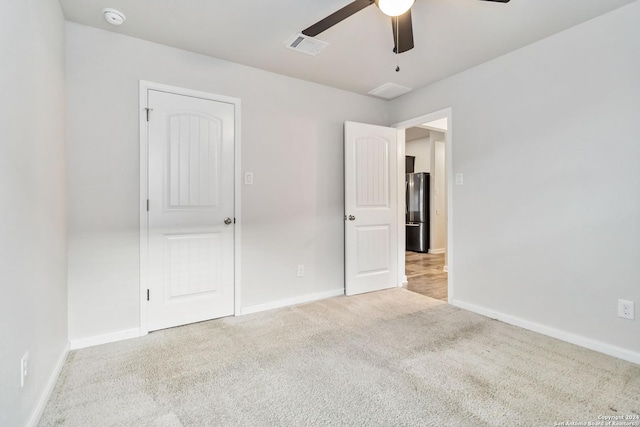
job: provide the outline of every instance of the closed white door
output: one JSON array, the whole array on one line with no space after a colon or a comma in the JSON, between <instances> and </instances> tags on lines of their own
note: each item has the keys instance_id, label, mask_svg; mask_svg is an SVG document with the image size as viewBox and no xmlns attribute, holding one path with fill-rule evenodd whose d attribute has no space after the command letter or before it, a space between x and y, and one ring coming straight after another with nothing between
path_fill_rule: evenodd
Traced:
<instances>
[{"instance_id":1,"label":"closed white door","mask_svg":"<svg viewBox=\"0 0 640 427\"><path fill-rule=\"evenodd\" d=\"M151 331L231 315L234 309L234 104L152 90L148 90L148 284L147 327Z\"/></svg>"},{"instance_id":2,"label":"closed white door","mask_svg":"<svg viewBox=\"0 0 640 427\"><path fill-rule=\"evenodd\" d=\"M397 131L391 128L345 121L345 294L351 295L379 290L397 286L398 251L397 246Z\"/></svg>"}]
</instances>

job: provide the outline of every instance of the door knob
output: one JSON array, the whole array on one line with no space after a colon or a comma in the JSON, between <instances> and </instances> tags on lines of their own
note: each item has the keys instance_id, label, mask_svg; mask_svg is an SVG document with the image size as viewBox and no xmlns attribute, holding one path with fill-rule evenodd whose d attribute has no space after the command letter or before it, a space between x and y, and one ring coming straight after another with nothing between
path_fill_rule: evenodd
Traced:
<instances>
[{"instance_id":1,"label":"door knob","mask_svg":"<svg viewBox=\"0 0 640 427\"><path fill-rule=\"evenodd\" d=\"M227 225L231 224L234 221L230 218L228 217L224 219L224 223Z\"/></svg>"},{"instance_id":2,"label":"door knob","mask_svg":"<svg viewBox=\"0 0 640 427\"><path fill-rule=\"evenodd\" d=\"M350 221L354 221L356 218L355 216L351 215L350 214L348 218Z\"/></svg>"}]
</instances>

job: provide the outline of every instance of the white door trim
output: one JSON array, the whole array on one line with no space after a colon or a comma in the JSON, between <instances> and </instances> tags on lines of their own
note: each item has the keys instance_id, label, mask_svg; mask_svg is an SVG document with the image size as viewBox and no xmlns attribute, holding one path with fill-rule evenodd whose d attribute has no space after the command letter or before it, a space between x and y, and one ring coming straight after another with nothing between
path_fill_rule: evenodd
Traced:
<instances>
[{"instance_id":1,"label":"white door trim","mask_svg":"<svg viewBox=\"0 0 640 427\"><path fill-rule=\"evenodd\" d=\"M392 127L402 130L435 120L443 118L447 118L448 128L445 134L445 154L447 189L447 250L446 250L448 277L448 302L451 304L454 299L454 272L453 219L454 174L453 169L453 131L452 108L446 108L392 125ZM406 280L405 271L405 242L403 241L405 234L405 225L401 218L405 218L403 213L404 201L400 199L404 197L404 189L398 192L398 205L399 212L398 221L398 258L399 262L398 269L398 282L401 283ZM403 177L405 172L404 145L398 144L398 176ZM402 149L402 156L399 155Z\"/></svg>"},{"instance_id":2,"label":"white door trim","mask_svg":"<svg viewBox=\"0 0 640 427\"><path fill-rule=\"evenodd\" d=\"M148 90L155 90L180 95L189 96L226 103L234 105L235 138L234 145L234 213L235 217L234 238L234 314L237 316L241 314L241 268L241 185L241 134L240 115L241 99L213 94L201 91L177 87L148 81L139 80L139 102L140 186L139 216L140 220L140 287L139 291L140 323L140 336L148 334L147 315L146 292L148 288L148 273L149 269L148 252L148 220L147 209L148 187L148 129L146 116L147 96Z\"/></svg>"}]
</instances>

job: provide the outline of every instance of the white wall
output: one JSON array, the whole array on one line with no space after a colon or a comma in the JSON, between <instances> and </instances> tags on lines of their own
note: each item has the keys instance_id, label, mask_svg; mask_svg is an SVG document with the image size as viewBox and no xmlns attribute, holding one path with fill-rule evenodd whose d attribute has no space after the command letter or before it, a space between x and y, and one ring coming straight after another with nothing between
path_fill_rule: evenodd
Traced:
<instances>
[{"instance_id":1,"label":"white wall","mask_svg":"<svg viewBox=\"0 0 640 427\"><path fill-rule=\"evenodd\" d=\"M69 263L70 337L79 339L138 327L139 244L138 239L139 175L138 108L138 81L142 79L239 98L242 102L242 162L244 171L253 171L255 185L242 187L242 306L246 307L338 289L343 285L343 121L348 120L382 124L388 123L386 102L282 76L188 52L68 22L67 40L69 219L70 240ZM296 277L297 264L305 264L305 278Z\"/></svg>"},{"instance_id":2,"label":"white wall","mask_svg":"<svg viewBox=\"0 0 640 427\"><path fill-rule=\"evenodd\" d=\"M21 0L0 3L0 56L2 63L0 74L0 127L2 134L0 145L0 271L2 296L0 302L0 426L24 426L34 421L67 347L66 237L65 224L64 93L64 21L58 2L54 0ZM27 350L29 354L30 370L24 388L20 387L20 359Z\"/></svg>"},{"instance_id":3,"label":"white wall","mask_svg":"<svg viewBox=\"0 0 640 427\"><path fill-rule=\"evenodd\" d=\"M446 236L443 227L446 229L446 213L443 209L443 196L442 189L445 183L444 176L444 152L436 153L436 144L445 140L445 134L431 129L428 138L428 142L430 162L429 197L430 214L429 253L435 252L439 253L445 249L444 240Z\"/></svg>"},{"instance_id":4,"label":"white wall","mask_svg":"<svg viewBox=\"0 0 640 427\"><path fill-rule=\"evenodd\" d=\"M415 140L405 142L405 156L414 156L415 158L414 173L423 172L430 172L431 154L430 139L428 138L422 138Z\"/></svg>"},{"instance_id":5,"label":"white wall","mask_svg":"<svg viewBox=\"0 0 640 427\"><path fill-rule=\"evenodd\" d=\"M453 173L464 172L464 186L453 186L453 255L449 262L454 275L455 297L459 301L609 345L625 349L640 361L640 317L633 321L617 318L617 298L640 302L640 114L640 5L638 1L615 11L393 101L390 106L394 123L452 106Z\"/></svg>"},{"instance_id":6,"label":"white wall","mask_svg":"<svg viewBox=\"0 0 640 427\"><path fill-rule=\"evenodd\" d=\"M433 207L432 211L433 217L433 221L432 234L433 238L430 250L442 251L446 249L447 227L446 190L445 159L445 142L443 138L442 140L434 140L432 144L433 148L433 171L431 175L431 180L433 184Z\"/></svg>"}]
</instances>

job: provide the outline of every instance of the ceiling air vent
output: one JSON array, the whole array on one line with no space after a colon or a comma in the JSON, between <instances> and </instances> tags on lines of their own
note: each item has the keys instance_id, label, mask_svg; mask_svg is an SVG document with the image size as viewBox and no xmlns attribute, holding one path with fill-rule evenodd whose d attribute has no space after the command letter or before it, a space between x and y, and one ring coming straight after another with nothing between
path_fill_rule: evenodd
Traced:
<instances>
[{"instance_id":1,"label":"ceiling air vent","mask_svg":"<svg viewBox=\"0 0 640 427\"><path fill-rule=\"evenodd\" d=\"M286 44L287 47L296 51L304 53L310 55L315 56L323 50L323 49L329 44L320 40L298 33L289 39Z\"/></svg>"},{"instance_id":2,"label":"ceiling air vent","mask_svg":"<svg viewBox=\"0 0 640 427\"><path fill-rule=\"evenodd\" d=\"M406 87L393 83L389 82L382 85L368 92L368 94L377 97L389 100L409 92L413 89Z\"/></svg>"}]
</instances>

